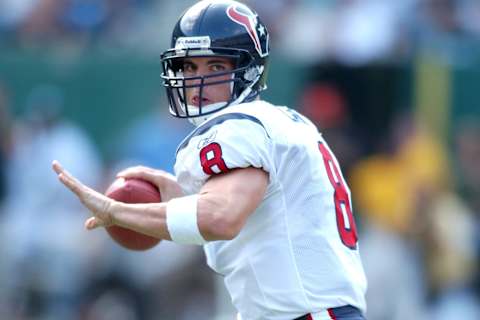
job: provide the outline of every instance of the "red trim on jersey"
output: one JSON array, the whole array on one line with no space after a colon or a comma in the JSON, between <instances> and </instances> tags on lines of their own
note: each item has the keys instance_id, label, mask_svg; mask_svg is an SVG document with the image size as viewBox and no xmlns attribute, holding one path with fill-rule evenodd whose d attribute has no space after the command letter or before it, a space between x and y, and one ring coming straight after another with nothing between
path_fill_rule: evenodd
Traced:
<instances>
[{"instance_id":1,"label":"red trim on jersey","mask_svg":"<svg viewBox=\"0 0 480 320\"><path fill-rule=\"evenodd\" d=\"M334 313L333 314L333 309L329 308L331 309L327 309L328 313L332 320L336 320L337 319Z\"/></svg>"},{"instance_id":2,"label":"red trim on jersey","mask_svg":"<svg viewBox=\"0 0 480 320\"><path fill-rule=\"evenodd\" d=\"M307 320L313 320L313 318L311 314L308 314L307 316Z\"/></svg>"}]
</instances>

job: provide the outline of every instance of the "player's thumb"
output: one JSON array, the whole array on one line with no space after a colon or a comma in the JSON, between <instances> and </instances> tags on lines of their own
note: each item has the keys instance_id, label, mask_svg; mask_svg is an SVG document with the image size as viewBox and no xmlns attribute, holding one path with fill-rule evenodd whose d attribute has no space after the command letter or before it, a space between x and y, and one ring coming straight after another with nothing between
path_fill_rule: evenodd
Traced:
<instances>
[{"instance_id":1,"label":"player's thumb","mask_svg":"<svg viewBox=\"0 0 480 320\"><path fill-rule=\"evenodd\" d=\"M91 230L95 229L99 227L104 227L107 225L102 220L95 217L89 217L85 222L85 227L87 230Z\"/></svg>"}]
</instances>

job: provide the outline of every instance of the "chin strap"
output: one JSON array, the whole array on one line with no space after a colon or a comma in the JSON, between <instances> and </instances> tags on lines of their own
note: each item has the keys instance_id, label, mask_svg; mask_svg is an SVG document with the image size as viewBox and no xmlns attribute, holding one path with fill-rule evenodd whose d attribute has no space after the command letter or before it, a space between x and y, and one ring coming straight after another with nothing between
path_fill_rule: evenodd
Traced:
<instances>
[{"instance_id":1,"label":"chin strap","mask_svg":"<svg viewBox=\"0 0 480 320\"><path fill-rule=\"evenodd\" d=\"M195 126L198 126L216 114L218 112L213 112L203 116L199 116L189 117L188 120L190 122ZM216 110L220 110L226 106L227 102L217 102L219 103L215 103L204 106L202 106L202 111L207 113ZM195 115L199 113L199 109L197 106L187 105L188 111L189 109L189 114L190 116Z\"/></svg>"},{"instance_id":2,"label":"chin strap","mask_svg":"<svg viewBox=\"0 0 480 320\"><path fill-rule=\"evenodd\" d=\"M238 98L228 104L225 102L221 102L207 105L202 107L202 111L209 112L218 109L218 112L213 112L207 115L203 116L191 117L187 119L191 122L194 126L198 126L209 119L215 115L221 110L226 107L236 105L248 100L251 101L259 94L251 95L252 91L251 87L247 87ZM189 114L192 115L198 114L199 107L188 105Z\"/></svg>"}]
</instances>

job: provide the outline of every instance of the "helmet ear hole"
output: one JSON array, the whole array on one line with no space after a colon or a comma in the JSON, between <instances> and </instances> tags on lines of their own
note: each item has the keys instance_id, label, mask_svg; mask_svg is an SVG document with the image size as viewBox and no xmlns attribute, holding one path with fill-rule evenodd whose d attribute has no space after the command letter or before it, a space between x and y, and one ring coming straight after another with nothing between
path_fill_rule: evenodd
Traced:
<instances>
[{"instance_id":1,"label":"helmet ear hole","mask_svg":"<svg viewBox=\"0 0 480 320\"><path fill-rule=\"evenodd\" d=\"M255 81L258 77L260 72L259 73L259 68L253 66L249 68L244 72L243 77L246 81L251 82Z\"/></svg>"}]
</instances>

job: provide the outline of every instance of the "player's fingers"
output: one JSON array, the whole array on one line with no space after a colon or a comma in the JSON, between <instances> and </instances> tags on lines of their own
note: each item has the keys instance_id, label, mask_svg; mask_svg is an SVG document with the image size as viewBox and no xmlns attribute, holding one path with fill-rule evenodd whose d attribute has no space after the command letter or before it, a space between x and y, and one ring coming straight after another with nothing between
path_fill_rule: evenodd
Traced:
<instances>
[{"instance_id":1,"label":"player's fingers","mask_svg":"<svg viewBox=\"0 0 480 320\"><path fill-rule=\"evenodd\" d=\"M82 184L66 170L63 167L57 160L54 160L52 164L52 166L54 170L59 176L61 175L65 176L65 178L77 184Z\"/></svg>"},{"instance_id":2,"label":"player's fingers","mask_svg":"<svg viewBox=\"0 0 480 320\"><path fill-rule=\"evenodd\" d=\"M79 182L75 180L70 176L64 172L63 172L58 175L59 180L68 188L78 196L80 196L83 194L82 191L82 186Z\"/></svg>"},{"instance_id":3,"label":"player's fingers","mask_svg":"<svg viewBox=\"0 0 480 320\"><path fill-rule=\"evenodd\" d=\"M120 171L117 175L117 177L122 177L126 175L134 174L140 172L146 171L147 167L141 166L132 166L134 167L129 167L125 169Z\"/></svg>"},{"instance_id":4,"label":"player's fingers","mask_svg":"<svg viewBox=\"0 0 480 320\"><path fill-rule=\"evenodd\" d=\"M154 176L162 174L164 172L161 170L143 166L134 166L136 167L131 167L123 170L118 173L116 177L126 177L130 178L137 177L138 174L150 174L148 175Z\"/></svg>"},{"instance_id":5,"label":"player's fingers","mask_svg":"<svg viewBox=\"0 0 480 320\"><path fill-rule=\"evenodd\" d=\"M132 179L134 178L144 180L149 182L157 186L158 187L160 187L162 179L162 175L158 173L145 171L130 171L118 176L120 178L128 179Z\"/></svg>"},{"instance_id":6,"label":"player's fingers","mask_svg":"<svg viewBox=\"0 0 480 320\"><path fill-rule=\"evenodd\" d=\"M91 217L89 218L85 221L84 225L87 230L92 230L94 228L95 222L95 217Z\"/></svg>"},{"instance_id":7,"label":"player's fingers","mask_svg":"<svg viewBox=\"0 0 480 320\"><path fill-rule=\"evenodd\" d=\"M89 217L85 222L85 227L87 230L91 230L95 229L99 227L104 227L107 225L101 219L94 217Z\"/></svg>"},{"instance_id":8,"label":"player's fingers","mask_svg":"<svg viewBox=\"0 0 480 320\"><path fill-rule=\"evenodd\" d=\"M61 164L60 164L58 160L53 160L52 165L53 170L58 174L59 174L64 170Z\"/></svg>"},{"instance_id":9,"label":"player's fingers","mask_svg":"<svg viewBox=\"0 0 480 320\"><path fill-rule=\"evenodd\" d=\"M121 177L127 179L135 178L151 181L155 180L155 175L151 173L143 171L130 171L118 176L119 177Z\"/></svg>"},{"instance_id":10,"label":"player's fingers","mask_svg":"<svg viewBox=\"0 0 480 320\"><path fill-rule=\"evenodd\" d=\"M80 196L85 192L85 188L83 184L69 173L69 172L64 169L58 161L54 161L53 163L53 167L55 171L58 175L59 180L67 187L73 192L79 196Z\"/></svg>"}]
</instances>

